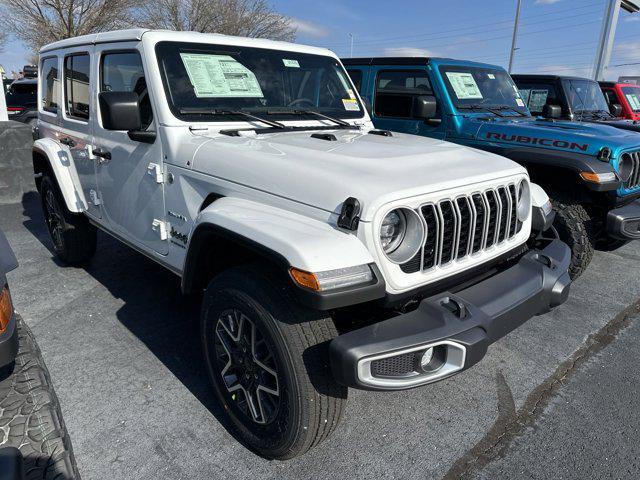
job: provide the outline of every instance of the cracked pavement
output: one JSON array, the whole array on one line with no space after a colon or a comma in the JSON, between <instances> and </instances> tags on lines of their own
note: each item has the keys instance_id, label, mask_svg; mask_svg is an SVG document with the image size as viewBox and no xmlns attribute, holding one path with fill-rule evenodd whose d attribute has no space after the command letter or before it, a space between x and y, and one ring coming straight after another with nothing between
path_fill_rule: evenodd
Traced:
<instances>
[{"instance_id":1,"label":"cracked pavement","mask_svg":"<svg viewBox=\"0 0 640 480\"><path fill-rule=\"evenodd\" d=\"M226 431L201 364L197 330L198 302L180 295L177 277L103 234L99 236L98 254L87 268L59 267L52 258L37 194L27 194L21 204L0 206L0 223L20 262L20 268L9 275L16 307L34 332L50 371L72 440L83 479L194 478L408 478L568 478L640 478L637 401L640 328L637 323L640 294L640 241L613 252L597 252L588 272L574 284L568 302L548 314L533 319L491 347L486 358L475 367L437 384L404 392L380 393L351 390L345 417L333 437L308 454L289 462L265 461L245 449Z\"/></svg>"}]
</instances>

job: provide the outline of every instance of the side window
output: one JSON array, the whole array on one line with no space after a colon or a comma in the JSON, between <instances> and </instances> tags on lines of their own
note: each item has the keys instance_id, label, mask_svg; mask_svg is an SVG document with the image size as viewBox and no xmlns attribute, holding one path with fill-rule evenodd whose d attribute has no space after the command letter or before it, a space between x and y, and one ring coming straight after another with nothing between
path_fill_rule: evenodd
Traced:
<instances>
[{"instance_id":1,"label":"side window","mask_svg":"<svg viewBox=\"0 0 640 480\"><path fill-rule=\"evenodd\" d=\"M65 108L66 114L70 117L88 121L89 115L89 105L90 93L89 84L90 58L88 54L69 55L64 59L65 91Z\"/></svg>"},{"instance_id":2,"label":"side window","mask_svg":"<svg viewBox=\"0 0 640 480\"><path fill-rule=\"evenodd\" d=\"M539 83L519 83L518 85L520 95L533 115L541 115L543 108L546 104L557 105L561 105L555 86L553 84Z\"/></svg>"},{"instance_id":3,"label":"side window","mask_svg":"<svg viewBox=\"0 0 640 480\"><path fill-rule=\"evenodd\" d=\"M414 97L422 95L433 95L432 89L426 72L421 70L388 70L379 72L376 83L375 102L375 116L385 117L411 118L413 102Z\"/></svg>"},{"instance_id":4,"label":"side window","mask_svg":"<svg viewBox=\"0 0 640 480\"><path fill-rule=\"evenodd\" d=\"M43 60L42 63L40 77L40 86L42 94L42 102L41 107L43 111L54 113L57 113L58 109L60 90L58 68L58 57L51 57Z\"/></svg>"},{"instance_id":5,"label":"side window","mask_svg":"<svg viewBox=\"0 0 640 480\"><path fill-rule=\"evenodd\" d=\"M361 70L350 70L348 69L347 71L358 92L362 93L361 87L362 87L363 74Z\"/></svg>"},{"instance_id":6,"label":"side window","mask_svg":"<svg viewBox=\"0 0 640 480\"><path fill-rule=\"evenodd\" d=\"M109 91L120 92L134 92L138 94L141 113L142 124L142 128L145 129L153 122L153 116L140 54L136 51L104 53L101 60L100 87L101 92Z\"/></svg>"}]
</instances>

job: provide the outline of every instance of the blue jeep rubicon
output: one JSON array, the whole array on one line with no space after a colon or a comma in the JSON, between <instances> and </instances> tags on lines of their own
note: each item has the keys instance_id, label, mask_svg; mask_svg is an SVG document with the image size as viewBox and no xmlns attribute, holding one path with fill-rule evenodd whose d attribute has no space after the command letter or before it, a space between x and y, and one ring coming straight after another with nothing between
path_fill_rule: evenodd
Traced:
<instances>
[{"instance_id":1,"label":"blue jeep rubicon","mask_svg":"<svg viewBox=\"0 0 640 480\"><path fill-rule=\"evenodd\" d=\"M604 124L631 131L640 132L640 122L629 119L620 118L622 107L615 100L610 106L598 82L587 78L552 75L542 75L522 74L512 76L519 90L521 97L533 115L551 119L557 119Z\"/></svg>"},{"instance_id":2,"label":"blue jeep rubicon","mask_svg":"<svg viewBox=\"0 0 640 480\"><path fill-rule=\"evenodd\" d=\"M499 66L440 58L406 57L352 58L342 60L369 109L375 126L380 129L434 137L503 155L526 166L532 180L545 188L552 200L556 211L555 227L559 236L572 248L571 276L576 279L590 263L595 246L614 248L627 241L640 237L640 135L606 125L538 118L532 116L509 74Z\"/></svg>"}]
</instances>

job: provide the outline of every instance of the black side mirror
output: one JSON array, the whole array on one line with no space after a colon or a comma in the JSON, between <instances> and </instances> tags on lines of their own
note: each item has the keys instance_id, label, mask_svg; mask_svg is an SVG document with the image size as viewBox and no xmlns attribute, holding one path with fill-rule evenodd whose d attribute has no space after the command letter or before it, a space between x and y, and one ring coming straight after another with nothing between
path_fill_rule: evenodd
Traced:
<instances>
[{"instance_id":1,"label":"black side mirror","mask_svg":"<svg viewBox=\"0 0 640 480\"><path fill-rule=\"evenodd\" d=\"M140 130L142 123L141 119L138 94L134 92L101 92L99 95L99 102L103 127L107 130L132 131Z\"/></svg>"},{"instance_id":2,"label":"black side mirror","mask_svg":"<svg viewBox=\"0 0 640 480\"><path fill-rule=\"evenodd\" d=\"M561 117L562 113L561 107L559 105L545 104L542 110L542 116L549 119L556 119Z\"/></svg>"},{"instance_id":3,"label":"black side mirror","mask_svg":"<svg viewBox=\"0 0 640 480\"><path fill-rule=\"evenodd\" d=\"M622 106L619 104L611 104L610 107L610 113L615 117L620 117L622 114Z\"/></svg>"},{"instance_id":4,"label":"black side mirror","mask_svg":"<svg viewBox=\"0 0 640 480\"><path fill-rule=\"evenodd\" d=\"M413 118L427 120L432 119L436 116L437 106L437 102L435 96L425 95L414 96L413 99L411 114Z\"/></svg>"}]
</instances>

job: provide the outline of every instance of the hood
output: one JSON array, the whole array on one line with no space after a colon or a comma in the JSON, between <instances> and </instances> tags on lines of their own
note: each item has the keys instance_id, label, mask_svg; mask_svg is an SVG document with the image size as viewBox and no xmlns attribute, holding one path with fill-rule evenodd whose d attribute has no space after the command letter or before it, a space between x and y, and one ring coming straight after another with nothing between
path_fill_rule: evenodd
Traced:
<instances>
[{"instance_id":1,"label":"hood","mask_svg":"<svg viewBox=\"0 0 640 480\"><path fill-rule=\"evenodd\" d=\"M640 121L633 120L629 119L615 119L613 120L602 120L598 122L607 125L622 129L631 131L636 132L640 132Z\"/></svg>"},{"instance_id":2,"label":"hood","mask_svg":"<svg viewBox=\"0 0 640 480\"><path fill-rule=\"evenodd\" d=\"M497 155L434 139L396 133L389 137L367 133L367 130L322 130L321 135L331 134L335 139L327 140L312 137L319 132L305 131L254 134L247 136L233 137L216 133L207 134L193 156L193 169L223 179L338 214L343 202L349 197L358 198L362 208L361 219L368 222L378 208L387 202L522 173L526 171L516 163Z\"/></svg>"},{"instance_id":3,"label":"hood","mask_svg":"<svg viewBox=\"0 0 640 480\"><path fill-rule=\"evenodd\" d=\"M486 115L484 120L472 119L467 127L475 130L475 137L477 141L499 143L567 151L595 156L603 146L611 148L614 158L620 151L640 146L640 137L635 133L599 123L589 123L565 121L550 121L538 119L501 119L493 121L486 121Z\"/></svg>"}]
</instances>

